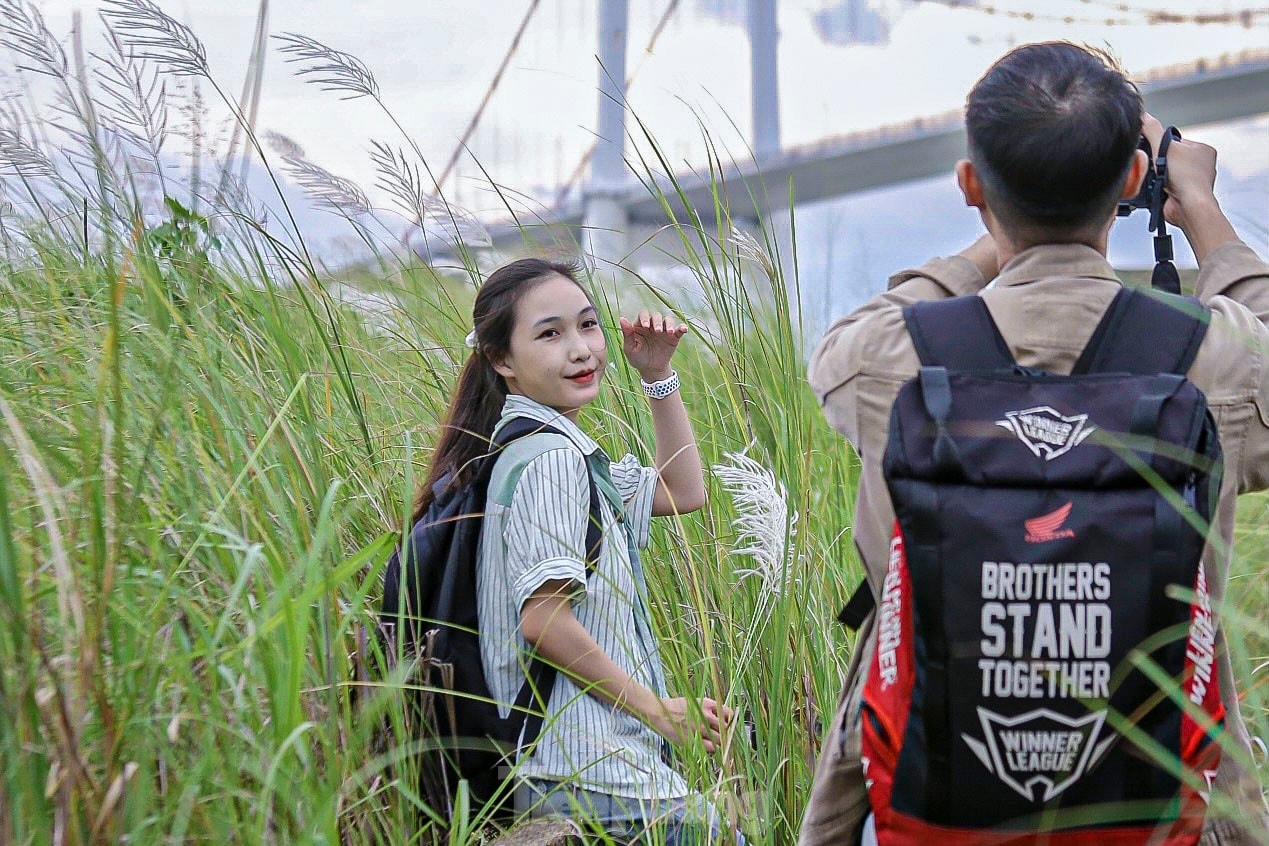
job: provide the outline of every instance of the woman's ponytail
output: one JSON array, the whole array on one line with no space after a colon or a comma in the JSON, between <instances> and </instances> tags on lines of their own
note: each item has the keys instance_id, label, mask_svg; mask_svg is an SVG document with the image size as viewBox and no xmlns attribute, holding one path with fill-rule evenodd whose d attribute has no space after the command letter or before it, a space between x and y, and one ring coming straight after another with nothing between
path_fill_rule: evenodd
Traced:
<instances>
[{"instance_id":1,"label":"woman's ponytail","mask_svg":"<svg viewBox=\"0 0 1269 846\"><path fill-rule=\"evenodd\" d=\"M412 524L420 519L435 499L434 487L446 476L452 476L452 483L466 484L475 459L489 452L492 433L499 419L507 394L505 382L494 370L488 359L478 351L471 355L460 373L457 386L444 420L427 479L420 488L415 502Z\"/></svg>"}]
</instances>

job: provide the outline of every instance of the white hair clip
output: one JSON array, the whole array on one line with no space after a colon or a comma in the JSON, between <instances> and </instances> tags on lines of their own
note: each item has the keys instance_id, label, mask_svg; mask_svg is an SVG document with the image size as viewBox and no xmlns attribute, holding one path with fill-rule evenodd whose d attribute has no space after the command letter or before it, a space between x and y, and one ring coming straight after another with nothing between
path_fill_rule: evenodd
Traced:
<instances>
[{"instance_id":1,"label":"white hair clip","mask_svg":"<svg viewBox=\"0 0 1269 846\"><path fill-rule=\"evenodd\" d=\"M474 329L465 336L465 345L472 350L476 350L478 346L476 331Z\"/></svg>"}]
</instances>

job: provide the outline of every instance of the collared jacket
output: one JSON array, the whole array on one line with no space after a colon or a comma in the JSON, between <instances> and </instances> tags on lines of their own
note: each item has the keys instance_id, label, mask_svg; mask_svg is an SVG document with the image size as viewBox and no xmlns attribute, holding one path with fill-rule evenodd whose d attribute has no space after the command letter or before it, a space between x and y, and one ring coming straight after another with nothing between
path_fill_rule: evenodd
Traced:
<instances>
[{"instance_id":1,"label":"collared jacket","mask_svg":"<svg viewBox=\"0 0 1269 846\"><path fill-rule=\"evenodd\" d=\"M852 442L862 462L853 538L875 593L883 579L894 512L880 471L891 407L901 385L917 374L920 363L902 319L902 307L916 301L977 294L983 298L1018 364L1067 375L1122 283L1101 253L1081 244L1035 246L1012 258L989 286L974 265L963 257L937 259L891 277L887 291L835 323L820 341L811 358L808 377L830 424ZM1226 465L1215 524L1221 543L1209 543L1203 555L1208 585L1217 606L1225 595L1238 494L1269 488L1269 268L1243 243L1229 243L1213 251L1202 264L1195 293L1212 312L1212 321L1188 376L1205 394L1220 434ZM827 733L801 833L802 844L854 843L869 808L860 763L859 700L875 641L872 617L862 627L833 722ZM1210 812L1202 843L1263 843L1269 830L1248 734L1241 716L1230 657L1223 630L1217 635L1220 689L1235 750L1224 753L1214 789L1235 802L1239 812L1225 818Z\"/></svg>"}]
</instances>

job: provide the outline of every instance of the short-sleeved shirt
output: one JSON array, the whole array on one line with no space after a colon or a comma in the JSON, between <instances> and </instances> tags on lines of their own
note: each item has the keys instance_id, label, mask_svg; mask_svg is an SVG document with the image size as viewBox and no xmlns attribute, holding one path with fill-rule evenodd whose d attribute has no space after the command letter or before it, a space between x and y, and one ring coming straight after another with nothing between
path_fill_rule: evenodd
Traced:
<instances>
[{"instance_id":1,"label":"short-sleeved shirt","mask_svg":"<svg viewBox=\"0 0 1269 846\"><path fill-rule=\"evenodd\" d=\"M574 584L573 615L617 666L660 696L666 695L663 669L648 620L644 581L637 550L647 545L657 473L630 454L613 463L593 440L560 412L515 393L507 398L499 425L514 417L527 417L550 425L562 434L534 433L508 445L495 465L478 554L477 581L483 670L504 717L524 682L528 646L520 629L520 611L525 601L546 581L563 580ZM546 717L534 754L519 764L521 777L554 780L572 779L585 788L619 796L649 800L684 797L689 792L685 780L665 761L666 742L641 720L582 690L561 672L549 697ZM584 547L589 514L588 468L600 484L603 539L594 571L588 575Z\"/></svg>"}]
</instances>

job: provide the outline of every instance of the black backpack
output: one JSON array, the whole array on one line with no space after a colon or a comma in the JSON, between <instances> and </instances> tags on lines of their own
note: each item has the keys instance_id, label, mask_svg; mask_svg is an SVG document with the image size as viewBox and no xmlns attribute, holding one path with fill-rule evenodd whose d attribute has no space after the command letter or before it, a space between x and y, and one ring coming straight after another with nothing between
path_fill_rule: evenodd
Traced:
<instances>
[{"instance_id":1,"label":"black backpack","mask_svg":"<svg viewBox=\"0 0 1269 846\"><path fill-rule=\"evenodd\" d=\"M971 296L905 307L904 318L922 364L919 375L902 386L892 409L883 472L897 516L884 583L878 586L875 651L865 678L861 710L862 762L880 844L1145 843L1165 827L1170 845L1197 842L1217 764L1223 714L1215 671L1215 625L1200 557L1221 486L1222 456L1204 395L1185 377L1206 330L1209 314L1193 300L1124 288L1119 292L1069 377L1021 367L1014 362L981 297ZM842 614L858 623L861 600Z\"/></svg>"},{"instance_id":2,"label":"black backpack","mask_svg":"<svg viewBox=\"0 0 1269 846\"><path fill-rule=\"evenodd\" d=\"M466 487L450 486L448 476L436 483L437 497L385 568L381 623L389 662L398 654L418 662L418 669L407 682L409 728L422 751L417 757L420 794L433 809L451 819L459 780L466 780L473 807L486 807L494 818L505 818L510 811L510 790L505 778L519 755L529 753L540 732L548 700L556 678L556 668L530 655L528 674L506 719L501 717L482 670L477 597L477 553L490 479L501 449L519 438L538 433L563 434L558 430L530 418L513 418L498 431L490 453L482 457ZM602 538L599 492L589 473L589 520L586 538L588 576L597 564Z\"/></svg>"}]
</instances>

